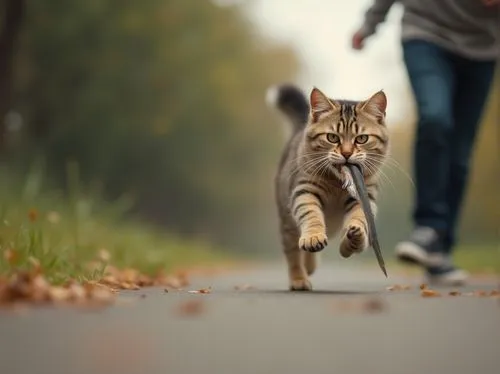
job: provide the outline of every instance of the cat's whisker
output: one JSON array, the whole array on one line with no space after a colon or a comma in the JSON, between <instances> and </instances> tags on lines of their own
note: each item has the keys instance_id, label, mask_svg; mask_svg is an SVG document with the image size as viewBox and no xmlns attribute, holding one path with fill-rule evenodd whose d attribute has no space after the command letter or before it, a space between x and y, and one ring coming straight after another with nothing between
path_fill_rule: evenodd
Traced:
<instances>
[{"instance_id":1,"label":"cat's whisker","mask_svg":"<svg viewBox=\"0 0 500 374\"><path fill-rule=\"evenodd\" d=\"M290 160L290 163L295 163L300 161L301 160L313 157L323 157L327 155L329 153L327 152L308 152L300 155L295 158Z\"/></svg>"},{"instance_id":2,"label":"cat's whisker","mask_svg":"<svg viewBox=\"0 0 500 374\"><path fill-rule=\"evenodd\" d=\"M312 178L313 178L318 175L318 171L326 164L328 164L331 162L326 158L324 158L318 162L315 166L316 166L312 172L310 174ZM310 170L311 168L307 169Z\"/></svg>"},{"instance_id":3,"label":"cat's whisker","mask_svg":"<svg viewBox=\"0 0 500 374\"><path fill-rule=\"evenodd\" d=\"M315 171L315 173L313 173L313 177L317 175L321 177L323 173L330 164L330 161L327 159L325 159L318 167Z\"/></svg>"},{"instance_id":4,"label":"cat's whisker","mask_svg":"<svg viewBox=\"0 0 500 374\"><path fill-rule=\"evenodd\" d=\"M373 164L371 160L367 159L365 159L365 164L372 174L376 174L376 173L380 176L380 180L382 183L387 181L391 186L395 191L396 189L390 178L383 172L383 170L376 165Z\"/></svg>"},{"instance_id":5,"label":"cat's whisker","mask_svg":"<svg viewBox=\"0 0 500 374\"><path fill-rule=\"evenodd\" d=\"M391 168L396 168L394 169L400 172L406 177L413 187L415 187L415 184L412 178L396 160L389 156L384 156L377 154L371 153L367 153L367 159L369 159L373 161L378 163L379 167L385 166L390 169Z\"/></svg>"},{"instance_id":6,"label":"cat's whisker","mask_svg":"<svg viewBox=\"0 0 500 374\"><path fill-rule=\"evenodd\" d=\"M330 162L326 162L320 173L320 177L323 178L325 176L329 169L329 167L331 164Z\"/></svg>"},{"instance_id":7,"label":"cat's whisker","mask_svg":"<svg viewBox=\"0 0 500 374\"><path fill-rule=\"evenodd\" d=\"M320 155L310 159L303 163L298 163L294 166L292 170L288 171L289 175L289 179L290 178L295 174L301 170L305 170L316 163L320 161L325 157Z\"/></svg>"}]
</instances>

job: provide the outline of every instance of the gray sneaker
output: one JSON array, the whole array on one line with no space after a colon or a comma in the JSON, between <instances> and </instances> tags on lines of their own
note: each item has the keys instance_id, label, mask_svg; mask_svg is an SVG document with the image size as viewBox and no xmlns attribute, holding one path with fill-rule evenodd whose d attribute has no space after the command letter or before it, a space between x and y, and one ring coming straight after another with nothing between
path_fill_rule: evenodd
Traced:
<instances>
[{"instance_id":1,"label":"gray sneaker","mask_svg":"<svg viewBox=\"0 0 500 374\"><path fill-rule=\"evenodd\" d=\"M442 240L437 231L429 227L416 227L408 239L397 244L395 250L396 257L401 261L407 263L416 264L425 267L435 267L443 265L446 260L442 254L443 248Z\"/></svg>"}]
</instances>

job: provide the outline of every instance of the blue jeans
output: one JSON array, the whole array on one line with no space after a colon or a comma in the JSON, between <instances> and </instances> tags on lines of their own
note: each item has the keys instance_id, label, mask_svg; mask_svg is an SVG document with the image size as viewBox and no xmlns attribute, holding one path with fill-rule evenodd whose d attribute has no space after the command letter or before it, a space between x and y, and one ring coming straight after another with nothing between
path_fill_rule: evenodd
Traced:
<instances>
[{"instance_id":1,"label":"blue jeans","mask_svg":"<svg viewBox=\"0 0 500 374\"><path fill-rule=\"evenodd\" d=\"M403 41L404 60L416 101L418 113L418 122L416 130L416 141L414 149L414 171L416 187L416 193L413 217L415 225L432 227L443 236L443 252L450 253L456 240L456 227L466 188L471 157L478 128L495 70L495 61L473 61L454 54L434 44L420 40Z\"/></svg>"}]
</instances>

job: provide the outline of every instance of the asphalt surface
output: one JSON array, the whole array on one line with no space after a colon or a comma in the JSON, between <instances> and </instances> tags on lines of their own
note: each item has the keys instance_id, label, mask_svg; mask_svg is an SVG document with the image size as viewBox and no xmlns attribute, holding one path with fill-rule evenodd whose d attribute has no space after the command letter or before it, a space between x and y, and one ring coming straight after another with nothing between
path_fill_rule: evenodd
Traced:
<instances>
[{"instance_id":1,"label":"asphalt surface","mask_svg":"<svg viewBox=\"0 0 500 374\"><path fill-rule=\"evenodd\" d=\"M0 374L109 374L113 373L128 374L282 374L308 373L321 374L473 374L500 373L500 300L489 297L465 296L447 296L449 289L439 289L446 296L434 298L422 298L418 287L420 279L390 278L386 280L379 269L341 268L336 265L322 264L319 272L312 278L315 289L312 293L288 293L284 263L243 272L227 274L215 278L197 279L193 285L182 291L165 293L163 289L148 289L123 293L117 305L103 310L79 310L64 308L47 308L32 310L22 314L0 312ZM491 290L499 286L492 281L487 284L475 282L459 291ZM414 289L405 291L389 291L385 288L395 284L411 284ZM212 286L211 294L191 294L186 291ZM255 289L235 290L235 286L251 285Z\"/></svg>"}]
</instances>

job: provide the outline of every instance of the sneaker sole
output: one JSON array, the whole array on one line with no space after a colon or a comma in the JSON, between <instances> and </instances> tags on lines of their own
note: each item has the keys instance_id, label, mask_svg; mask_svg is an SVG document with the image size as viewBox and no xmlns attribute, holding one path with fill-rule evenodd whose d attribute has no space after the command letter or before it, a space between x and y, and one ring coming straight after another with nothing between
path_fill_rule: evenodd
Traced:
<instances>
[{"instance_id":1,"label":"sneaker sole","mask_svg":"<svg viewBox=\"0 0 500 374\"><path fill-rule=\"evenodd\" d=\"M436 275L430 276L432 275L427 275L426 278L429 284L445 286L464 286L469 278L469 274L461 270L457 270L450 274Z\"/></svg>"},{"instance_id":2,"label":"sneaker sole","mask_svg":"<svg viewBox=\"0 0 500 374\"><path fill-rule=\"evenodd\" d=\"M450 276L445 275L439 276L441 275L427 275L426 278L428 283L436 286L455 287L465 286L467 282L468 276L465 274L455 275L448 275Z\"/></svg>"},{"instance_id":3,"label":"sneaker sole","mask_svg":"<svg viewBox=\"0 0 500 374\"><path fill-rule=\"evenodd\" d=\"M430 265L427 252L417 245L411 242L402 242L397 245L395 249L395 254L398 260L405 263L415 265L426 266Z\"/></svg>"}]
</instances>

